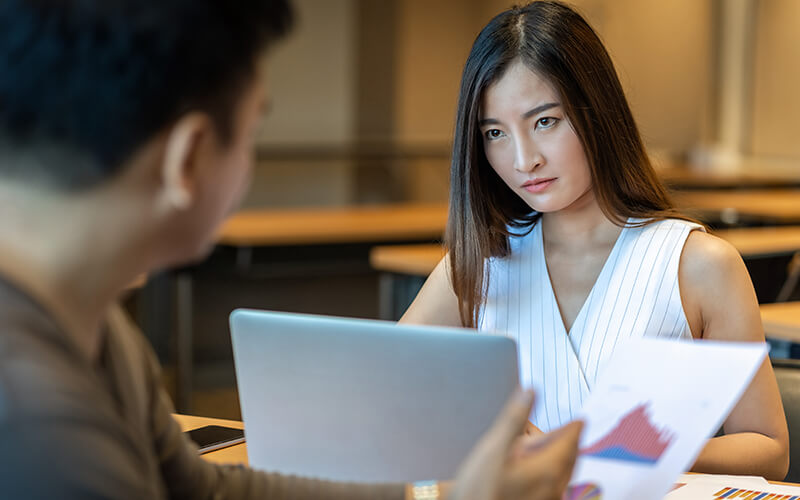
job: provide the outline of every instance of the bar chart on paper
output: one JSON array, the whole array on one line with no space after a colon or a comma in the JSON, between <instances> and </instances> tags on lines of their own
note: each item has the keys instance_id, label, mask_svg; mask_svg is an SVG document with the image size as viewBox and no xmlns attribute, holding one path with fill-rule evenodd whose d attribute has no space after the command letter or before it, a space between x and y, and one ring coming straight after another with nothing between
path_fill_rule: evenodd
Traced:
<instances>
[{"instance_id":1,"label":"bar chart on paper","mask_svg":"<svg viewBox=\"0 0 800 500\"><path fill-rule=\"evenodd\" d=\"M644 464L655 464L670 444L674 438L674 434L668 430L659 430L651 421L651 416L648 410L648 403L641 403L624 415L614 427L597 441L589 446L581 450L581 455Z\"/></svg>"},{"instance_id":2,"label":"bar chart on paper","mask_svg":"<svg viewBox=\"0 0 800 500\"><path fill-rule=\"evenodd\" d=\"M800 496L796 495L792 495L766 492L762 491L750 490L729 487L725 487L715 493L711 500L726 499L730 498L731 499L735 498L751 500L796 500L800 499Z\"/></svg>"},{"instance_id":3,"label":"bar chart on paper","mask_svg":"<svg viewBox=\"0 0 800 500\"><path fill-rule=\"evenodd\" d=\"M630 340L620 346L582 407L580 414L585 423L580 442L580 452L566 498L573 500L595 499L612 500L660 499L668 494L682 500L697 500L685 495L697 489L687 484L671 492L678 474L688 469L707 439L721 424L766 355L766 348L762 345L702 342L680 342L651 339ZM716 484L714 490L703 490L701 498L715 500L712 494L732 484Z\"/></svg>"},{"instance_id":4,"label":"bar chart on paper","mask_svg":"<svg viewBox=\"0 0 800 500\"><path fill-rule=\"evenodd\" d=\"M724 476L717 477L711 476L691 478L685 486L674 490L666 496L664 500L725 500L729 499L744 500L800 500L800 488L794 486L769 484L762 479L764 484L755 484L755 478Z\"/></svg>"},{"instance_id":5,"label":"bar chart on paper","mask_svg":"<svg viewBox=\"0 0 800 500\"><path fill-rule=\"evenodd\" d=\"M568 488L564 495L564 500L603 500L602 491L598 485L593 483L586 483L584 484L573 485Z\"/></svg>"}]
</instances>

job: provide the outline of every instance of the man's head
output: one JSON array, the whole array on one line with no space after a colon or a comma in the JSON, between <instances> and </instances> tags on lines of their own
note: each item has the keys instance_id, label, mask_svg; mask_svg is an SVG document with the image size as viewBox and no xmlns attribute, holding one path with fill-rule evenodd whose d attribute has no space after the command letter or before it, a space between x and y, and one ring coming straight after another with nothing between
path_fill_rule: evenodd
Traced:
<instances>
[{"instance_id":1,"label":"man's head","mask_svg":"<svg viewBox=\"0 0 800 500\"><path fill-rule=\"evenodd\" d=\"M191 217L173 217L173 226L185 228L185 236L200 240L242 192L250 166L249 156L253 131L266 97L259 79L259 62L264 49L288 30L292 16L286 0L3 0L0 4L0 181L46 189L58 195L79 197L125 178L138 175L138 184L150 179L155 217L170 216L168 205L176 213L191 208Z\"/></svg>"}]
</instances>

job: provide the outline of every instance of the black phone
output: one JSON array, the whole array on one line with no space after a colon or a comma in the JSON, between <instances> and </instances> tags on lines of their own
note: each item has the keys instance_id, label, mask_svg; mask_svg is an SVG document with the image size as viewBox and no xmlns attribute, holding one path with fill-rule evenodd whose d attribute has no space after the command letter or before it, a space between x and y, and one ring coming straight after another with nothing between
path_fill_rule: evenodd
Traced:
<instances>
[{"instance_id":1,"label":"black phone","mask_svg":"<svg viewBox=\"0 0 800 500\"><path fill-rule=\"evenodd\" d=\"M189 438L193 440L198 445L200 453L204 453L244 442L244 430L235 428L216 425L209 425L191 430L185 432Z\"/></svg>"}]
</instances>

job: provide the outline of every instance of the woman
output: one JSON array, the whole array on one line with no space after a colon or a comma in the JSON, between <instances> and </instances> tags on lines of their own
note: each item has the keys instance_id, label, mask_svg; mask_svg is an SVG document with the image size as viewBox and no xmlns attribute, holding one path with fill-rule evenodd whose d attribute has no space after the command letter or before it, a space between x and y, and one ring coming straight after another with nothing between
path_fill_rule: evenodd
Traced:
<instances>
[{"instance_id":1,"label":"woman","mask_svg":"<svg viewBox=\"0 0 800 500\"><path fill-rule=\"evenodd\" d=\"M548 431L572 419L618 345L634 336L747 341L764 341L756 299L745 267L735 249L678 214L652 168L610 58L596 34L581 16L562 3L541 1L500 13L479 33L465 65L459 98L451 175L450 211L446 235L447 254L434 271L401 321L464 326L505 333L519 342L521 381L540 388L542 398L531 418L536 426ZM788 465L788 437L777 385L767 361L724 425L725 435L711 440L698 459L694 470L719 473L754 474L782 480Z\"/></svg>"}]
</instances>

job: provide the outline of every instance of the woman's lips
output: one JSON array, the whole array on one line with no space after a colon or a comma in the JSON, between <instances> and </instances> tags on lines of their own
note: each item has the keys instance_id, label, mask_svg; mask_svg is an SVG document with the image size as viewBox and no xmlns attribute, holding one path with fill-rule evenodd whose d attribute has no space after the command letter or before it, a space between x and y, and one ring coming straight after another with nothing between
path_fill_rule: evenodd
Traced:
<instances>
[{"instance_id":1,"label":"woman's lips","mask_svg":"<svg viewBox=\"0 0 800 500\"><path fill-rule=\"evenodd\" d=\"M545 190L556 181L556 178L548 178L544 179L538 179L526 182L522 186L525 190L531 193L539 193Z\"/></svg>"}]
</instances>

